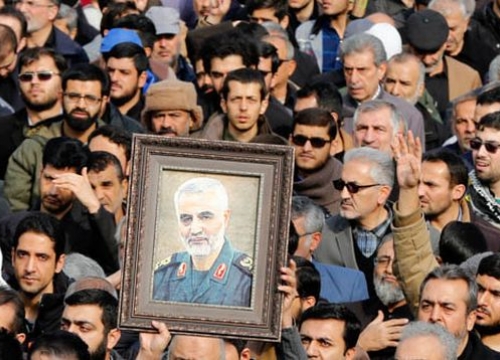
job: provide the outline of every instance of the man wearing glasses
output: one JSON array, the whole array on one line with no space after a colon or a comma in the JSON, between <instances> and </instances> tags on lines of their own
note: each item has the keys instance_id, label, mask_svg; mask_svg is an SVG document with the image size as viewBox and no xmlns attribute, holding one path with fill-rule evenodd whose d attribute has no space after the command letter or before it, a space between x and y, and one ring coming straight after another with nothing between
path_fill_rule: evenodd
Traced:
<instances>
[{"instance_id":1,"label":"man wearing glasses","mask_svg":"<svg viewBox=\"0 0 500 360\"><path fill-rule=\"evenodd\" d=\"M310 108L298 112L295 116L293 130L289 138L290 143L295 149L295 175L293 189L295 194L310 197L317 205L322 206L326 213L334 215L339 213L341 199L340 192L334 188L333 181L339 179L342 169L342 162L330 156L338 144L335 139L337 132L337 127L334 119L328 110L316 108Z\"/></svg>"},{"instance_id":2,"label":"man wearing glasses","mask_svg":"<svg viewBox=\"0 0 500 360\"><path fill-rule=\"evenodd\" d=\"M341 199L340 214L327 219L323 235L324 239L313 256L319 262L338 265L361 270L366 276L370 298L376 296L373 282L374 260L376 256L376 251L383 237L390 233L390 227L392 216L391 209L386 204L394 184L394 164L391 156L387 153L367 147L348 150L344 158L344 165L340 179L334 181L334 186L340 193Z\"/></svg>"}]
</instances>

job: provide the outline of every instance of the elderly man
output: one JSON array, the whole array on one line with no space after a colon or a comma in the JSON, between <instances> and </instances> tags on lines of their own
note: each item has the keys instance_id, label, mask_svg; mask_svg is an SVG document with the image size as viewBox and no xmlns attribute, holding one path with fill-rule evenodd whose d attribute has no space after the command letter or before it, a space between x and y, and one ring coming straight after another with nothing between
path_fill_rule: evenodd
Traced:
<instances>
[{"instance_id":1,"label":"elderly man","mask_svg":"<svg viewBox=\"0 0 500 360\"><path fill-rule=\"evenodd\" d=\"M153 291L153 299L166 301L189 302L218 305L242 306L249 307L251 298L252 272L252 258L245 254L234 249L225 234L230 218L230 213L226 189L221 182L215 179L206 177L198 177L189 180L180 185L175 194L174 199L178 221L180 239L187 251L174 254L161 262L154 272Z\"/></svg>"},{"instance_id":2,"label":"elderly man","mask_svg":"<svg viewBox=\"0 0 500 360\"><path fill-rule=\"evenodd\" d=\"M201 107L197 105L197 95L193 84L187 82L166 80L157 83L150 86L146 94L144 108L141 115L142 122L145 128L151 133L164 136L173 137L179 136L186 137L193 131L201 127L203 120L203 115Z\"/></svg>"},{"instance_id":3,"label":"elderly man","mask_svg":"<svg viewBox=\"0 0 500 360\"><path fill-rule=\"evenodd\" d=\"M353 121L352 119L355 109L362 103L369 100L380 99L391 102L398 110L406 120L408 129L412 130L419 138L424 139L425 137L423 118L416 108L404 100L389 94L379 84L385 76L387 64L386 63L386 54L382 42L377 38L372 35L362 33L354 35L343 41L341 46L342 54L342 59L344 66L344 74L346 79L347 93L344 97L344 128L349 132L353 132Z\"/></svg>"},{"instance_id":4,"label":"elderly man","mask_svg":"<svg viewBox=\"0 0 500 360\"><path fill-rule=\"evenodd\" d=\"M408 53L402 53L394 55L388 62L386 74L384 80L384 89L392 95L399 97L404 99L416 107L422 115L424 120L426 148L428 150L438 147L445 141L448 133L443 125L443 122L429 95L425 90L425 68L422 62L415 55Z\"/></svg>"},{"instance_id":5,"label":"elderly man","mask_svg":"<svg viewBox=\"0 0 500 360\"><path fill-rule=\"evenodd\" d=\"M394 167L392 157L387 153L367 147L349 150L345 155L341 178L333 182L335 188L341 192L341 201L340 214L329 218L326 222L326 227L323 232L324 239L313 255L317 261L326 263L339 265L361 270L367 279L370 296L375 296L373 281L374 261L380 241L390 230L392 215L391 209L386 205L394 183Z\"/></svg>"}]
</instances>

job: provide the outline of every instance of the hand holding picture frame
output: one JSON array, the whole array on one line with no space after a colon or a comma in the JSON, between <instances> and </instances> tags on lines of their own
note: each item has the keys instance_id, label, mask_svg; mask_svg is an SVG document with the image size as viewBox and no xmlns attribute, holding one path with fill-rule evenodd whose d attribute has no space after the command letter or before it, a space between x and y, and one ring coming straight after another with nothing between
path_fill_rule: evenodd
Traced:
<instances>
[{"instance_id":1,"label":"hand holding picture frame","mask_svg":"<svg viewBox=\"0 0 500 360\"><path fill-rule=\"evenodd\" d=\"M131 186L129 198L127 237L120 303L119 327L143 331L151 329L151 320L164 321L173 333L240 338L277 342L280 338L281 296L277 290L279 282L279 268L286 264L287 245L293 180L293 148L286 146L207 141L196 139L167 138L147 135L134 135Z\"/></svg>"}]
</instances>

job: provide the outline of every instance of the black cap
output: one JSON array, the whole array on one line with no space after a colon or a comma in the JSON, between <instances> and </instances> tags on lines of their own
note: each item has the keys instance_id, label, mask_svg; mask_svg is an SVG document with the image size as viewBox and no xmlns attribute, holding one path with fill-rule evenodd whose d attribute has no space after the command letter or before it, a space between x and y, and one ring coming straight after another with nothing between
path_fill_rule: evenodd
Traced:
<instances>
[{"instance_id":1,"label":"black cap","mask_svg":"<svg viewBox=\"0 0 500 360\"><path fill-rule=\"evenodd\" d=\"M446 41L449 33L448 25L445 18L439 13L429 9L424 9L426 10L419 11L411 15L406 22L406 34L408 43L419 52L428 53L433 53L439 50Z\"/></svg>"}]
</instances>

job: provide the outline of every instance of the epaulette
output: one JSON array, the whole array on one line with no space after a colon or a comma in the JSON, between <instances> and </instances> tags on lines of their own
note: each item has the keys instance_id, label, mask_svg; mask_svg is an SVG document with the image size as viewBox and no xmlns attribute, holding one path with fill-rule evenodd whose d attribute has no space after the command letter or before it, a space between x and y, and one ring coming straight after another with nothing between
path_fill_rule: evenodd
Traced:
<instances>
[{"instance_id":1,"label":"epaulette","mask_svg":"<svg viewBox=\"0 0 500 360\"><path fill-rule=\"evenodd\" d=\"M233 261L234 265L245 273L251 276L252 275L253 265L253 260L249 255L245 254L241 254Z\"/></svg>"},{"instance_id":2,"label":"epaulette","mask_svg":"<svg viewBox=\"0 0 500 360\"><path fill-rule=\"evenodd\" d=\"M170 255L170 256L156 263L154 270L155 271L162 267L169 265L172 261L172 255Z\"/></svg>"}]
</instances>

